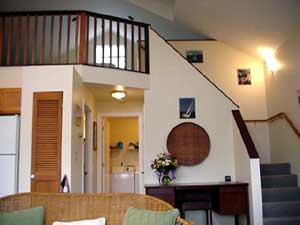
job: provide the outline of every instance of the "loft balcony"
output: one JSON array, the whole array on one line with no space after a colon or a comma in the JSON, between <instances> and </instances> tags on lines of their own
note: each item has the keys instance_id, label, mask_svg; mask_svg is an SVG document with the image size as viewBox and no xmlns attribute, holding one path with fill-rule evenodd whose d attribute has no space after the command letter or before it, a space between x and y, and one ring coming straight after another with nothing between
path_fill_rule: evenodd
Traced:
<instances>
[{"instance_id":1,"label":"loft balcony","mask_svg":"<svg viewBox=\"0 0 300 225\"><path fill-rule=\"evenodd\" d=\"M79 64L117 69L137 72L149 74L149 25L142 23L106 15L85 11L34 11L30 12L0 12L0 66L16 66L39 65L58 65Z\"/></svg>"}]
</instances>

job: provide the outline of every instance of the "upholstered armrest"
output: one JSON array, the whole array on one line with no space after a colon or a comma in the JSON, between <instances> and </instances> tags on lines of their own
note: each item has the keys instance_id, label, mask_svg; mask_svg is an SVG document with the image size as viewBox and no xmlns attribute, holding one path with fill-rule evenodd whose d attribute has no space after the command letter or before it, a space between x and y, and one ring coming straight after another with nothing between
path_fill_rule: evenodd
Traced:
<instances>
[{"instance_id":1,"label":"upholstered armrest","mask_svg":"<svg viewBox=\"0 0 300 225\"><path fill-rule=\"evenodd\" d=\"M177 217L176 222L177 223L184 225L194 225L194 223L190 221L185 220L180 217Z\"/></svg>"}]
</instances>

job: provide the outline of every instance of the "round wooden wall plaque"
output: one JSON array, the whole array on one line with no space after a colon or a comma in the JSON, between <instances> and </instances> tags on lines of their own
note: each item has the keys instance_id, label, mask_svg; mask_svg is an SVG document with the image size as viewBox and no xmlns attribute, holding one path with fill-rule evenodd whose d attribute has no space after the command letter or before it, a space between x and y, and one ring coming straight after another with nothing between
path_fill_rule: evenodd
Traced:
<instances>
[{"instance_id":1,"label":"round wooden wall plaque","mask_svg":"<svg viewBox=\"0 0 300 225\"><path fill-rule=\"evenodd\" d=\"M189 166L201 163L204 159L208 156L210 148L210 142L209 137L207 133L203 128L196 124L190 122L186 122L178 125L172 129L168 136L167 141L167 149L172 155L176 157L180 165L184 165Z\"/></svg>"}]
</instances>

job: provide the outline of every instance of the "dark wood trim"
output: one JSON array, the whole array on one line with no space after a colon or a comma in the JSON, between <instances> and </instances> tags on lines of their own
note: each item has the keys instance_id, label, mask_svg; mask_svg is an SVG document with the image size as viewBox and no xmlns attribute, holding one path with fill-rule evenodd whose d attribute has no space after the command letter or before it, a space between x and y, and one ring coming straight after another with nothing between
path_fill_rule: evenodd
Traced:
<instances>
[{"instance_id":1,"label":"dark wood trim","mask_svg":"<svg viewBox=\"0 0 300 225\"><path fill-rule=\"evenodd\" d=\"M98 19L95 15L94 17L94 42L93 57L93 63L96 64L96 56L97 40L97 19Z\"/></svg>"},{"instance_id":2,"label":"dark wood trim","mask_svg":"<svg viewBox=\"0 0 300 225\"><path fill-rule=\"evenodd\" d=\"M45 41L46 27L46 15L43 16L42 29L41 45L40 54L40 56L39 63L42 64L44 63L45 45Z\"/></svg>"},{"instance_id":3,"label":"dark wood trim","mask_svg":"<svg viewBox=\"0 0 300 225\"><path fill-rule=\"evenodd\" d=\"M300 132L297 128L296 126L289 117L288 117L286 113L282 112L279 113L269 118L265 119L256 119L248 120L244 120L244 122L249 123L256 123L269 122L273 122L278 119L285 119L288 124L294 132L298 137L299 139L300 137Z\"/></svg>"},{"instance_id":4,"label":"dark wood trim","mask_svg":"<svg viewBox=\"0 0 300 225\"><path fill-rule=\"evenodd\" d=\"M87 14L85 12L81 12L80 17L80 39L79 56L79 62L82 63L87 63L86 58L86 41L87 33L86 35L87 29L86 25L87 23Z\"/></svg>"},{"instance_id":5,"label":"dark wood trim","mask_svg":"<svg viewBox=\"0 0 300 225\"><path fill-rule=\"evenodd\" d=\"M78 43L79 27L79 18L80 18L79 14L76 14L76 19L75 23L76 21L75 28L75 44L74 59L74 63L78 63Z\"/></svg>"},{"instance_id":6,"label":"dark wood trim","mask_svg":"<svg viewBox=\"0 0 300 225\"><path fill-rule=\"evenodd\" d=\"M0 64L2 64L3 45L4 37L5 21L5 17L0 17L1 18L0 29Z\"/></svg>"},{"instance_id":7,"label":"dark wood trim","mask_svg":"<svg viewBox=\"0 0 300 225\"><path fill-rule=\"evenodd\" d=\"M105 19L106 18L102 17L102 63L104 63L104 59L105 47Z\"/></svg>"},{"instance_id":8,"label":"dark wood trim","mask_svg":"<svg viewBox=\"0 0 300 225\"><path fill-rule=\"evenodd\" d=\"M71 24L71 16L69 13L67 20L67 38L66 53L66 63L69 63L69 52L70 40Z\"/></svg>"},{"instance_id":9,"label":"dark wood trim","mask_svg":"<svg viewBox=\"0 0 300 225\"><path fill-rule=\"evenodd\" d=\"M30 22L30 18L28 14L26 17L26 25L24 37L24 48L23 52L24 50L23 55L23 64L27 64L28 58L27 60L28 52L28 42L29 38Z\"/></svg>"},{"instance_id":10,"label":"dark wood trim","mask_svg":"<svg viewBox=\"0 0 300 225\"><path fill-rule=\"evenodd\" d=\"M62 25L63 19L62 15L63 14L59 15L59 30L58 45L58 63L61 63L61 53L62 37Z\"/></svg>"},{"instance_id":11,"label":"dark wood trim","mask_svg":"<svg viewBox=\"0 0 300 225\"><path fill-rule=\"evenodd\" d=\"M6 64L8 65L12 64L10 63L11 53L12 40L13 26L13 17L11 16L10 18L9 16L8 32L7 45L7 49L6 53L7 55L6 60Z\"/></svg>"},{"instance_id":12,"label":"dark wood trim","mask_svg":"<svg viewBox=\"0 0 300 225\"><path fill-rule=\"evenodd\" d=\"M36 14L34 17L34 30L33 34L32 47L32 52L31 63L34 64L35 64L36 60L35 61L36 53L37 41L38 25L38 17Z\"/></svg>"},{"instance_id":13,"label":"dark wood trim","mask_svg":"<svg viewBox=\"0 0 300 225\"><path fill-rule=\"evenodd\" d=\"M246 125L239 110L232 110L232 113L238 127L242 138L246 148L248 152L248 154L251 159L255 158L259 158L259 155L256 149L255 145L253 141Z\"/></svg>"},{"instance_id":14,"label":"dark wood trim","mask_svg":"<svg viewBox=\"0 0 300 225\"><path fill-rule=\"evenodd\" d=\"M145 35L144 39L145 37L145 72L149 74L150 72L150 55L149 40L149 27L145 27L144 29L145 31L144 35Z\"/></svg>"},{"instance_id":15,"label":"dark wood trim","mask_svg":"<svg viewBox=\"0 0 300 225\"><path fill-rule=\"evenodd\" d=\"M0 10L0 16L13 16L18 15L23 16L32 15L36 16L35 15L43 16L41 15L53 15L57 16L61 14L72 14L72 15L76 14L85 13L90 15L91 16L96 16L100 18L111 19L115 21L120 20L118 21L123 22L132 23L136 25L140 25L144 27L149 26L150 26L150 24L136 21L134 21L127 19L109 15L97 13L85 10L53 10L49 11L45 10L46 11L40 10L41 11L36 10L38 11L3 11L1 12Z\"/></svg>"},{"instance_id":16,"label":"dark wood trim","mask_svg":"<svg viewBox=\"0 0 300 225\"><path fill-rule=\"evenodd\" d=\"M20 43L21 39L22 27L22 18L23 17L19 16L17 22L17 26L16 43L16 49L15 60L14 64L17 65L19 64L20 56ZM1 59L0 61L1 63Z\"/></svg>"},{"instance_id":17,"label":"dark wood trim","mask_svg":"<svg viewBox=\"0 0 300 225\"><path fill-rule=\"evenodd\" d=\"M240 108L238 104L234 102L232 98L231 98L220 88L211 80L202 72L194 65L187 60L178 50L167 41L152 27L149 28L153 31L166 43L176 52L188 63L198 72L210 83L216 88L231 102L237 107ZM145 38L146 42L146 44L150 42ZM146 61L147 63L147 60Z\"/></svg>"},{"instance_id":18,"label":"dark wood trim","mask_svg":"<svg viewBox=\"0 0 300 225\"><path fill-rule=\"evenodd\" d=\"M49 64L52 64L53 58L53 49L54 33L54 15L51 15L51 23L50 27L51 25L50 32L50 41L49 56Z\"/></svg>"},{"instance_id":19,"label":"dark wood trim","mask_svg":"<svg viewBox=\"0 0 300 225\"><path fill-rule=\"evenodd\" d=\"M179 41L177 42L182 41L217 41L217 40L212 38L208 38L200 39L201 38L197 39L198 38L194 39L166 39L166 41L170 42L174 41L175 42Z\"/></svg>"}]
</instances>

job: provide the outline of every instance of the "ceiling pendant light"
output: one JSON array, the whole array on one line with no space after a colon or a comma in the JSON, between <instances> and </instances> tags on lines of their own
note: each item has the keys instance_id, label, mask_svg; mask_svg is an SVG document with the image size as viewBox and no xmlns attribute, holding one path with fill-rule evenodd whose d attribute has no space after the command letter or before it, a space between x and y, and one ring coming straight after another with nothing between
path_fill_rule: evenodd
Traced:
<instances>
[{"instance_id":1,"label":"ceiling pendant light","mask_svg":"<svg viewBox=\"0 0 300 225\"><path fill-rule=\"evenodd\" d=\"M117 90L118 91L113 91L112 93L112 97L118 100L122 100L126 95L126 92Z\"/></svg>"}]
</instances>

